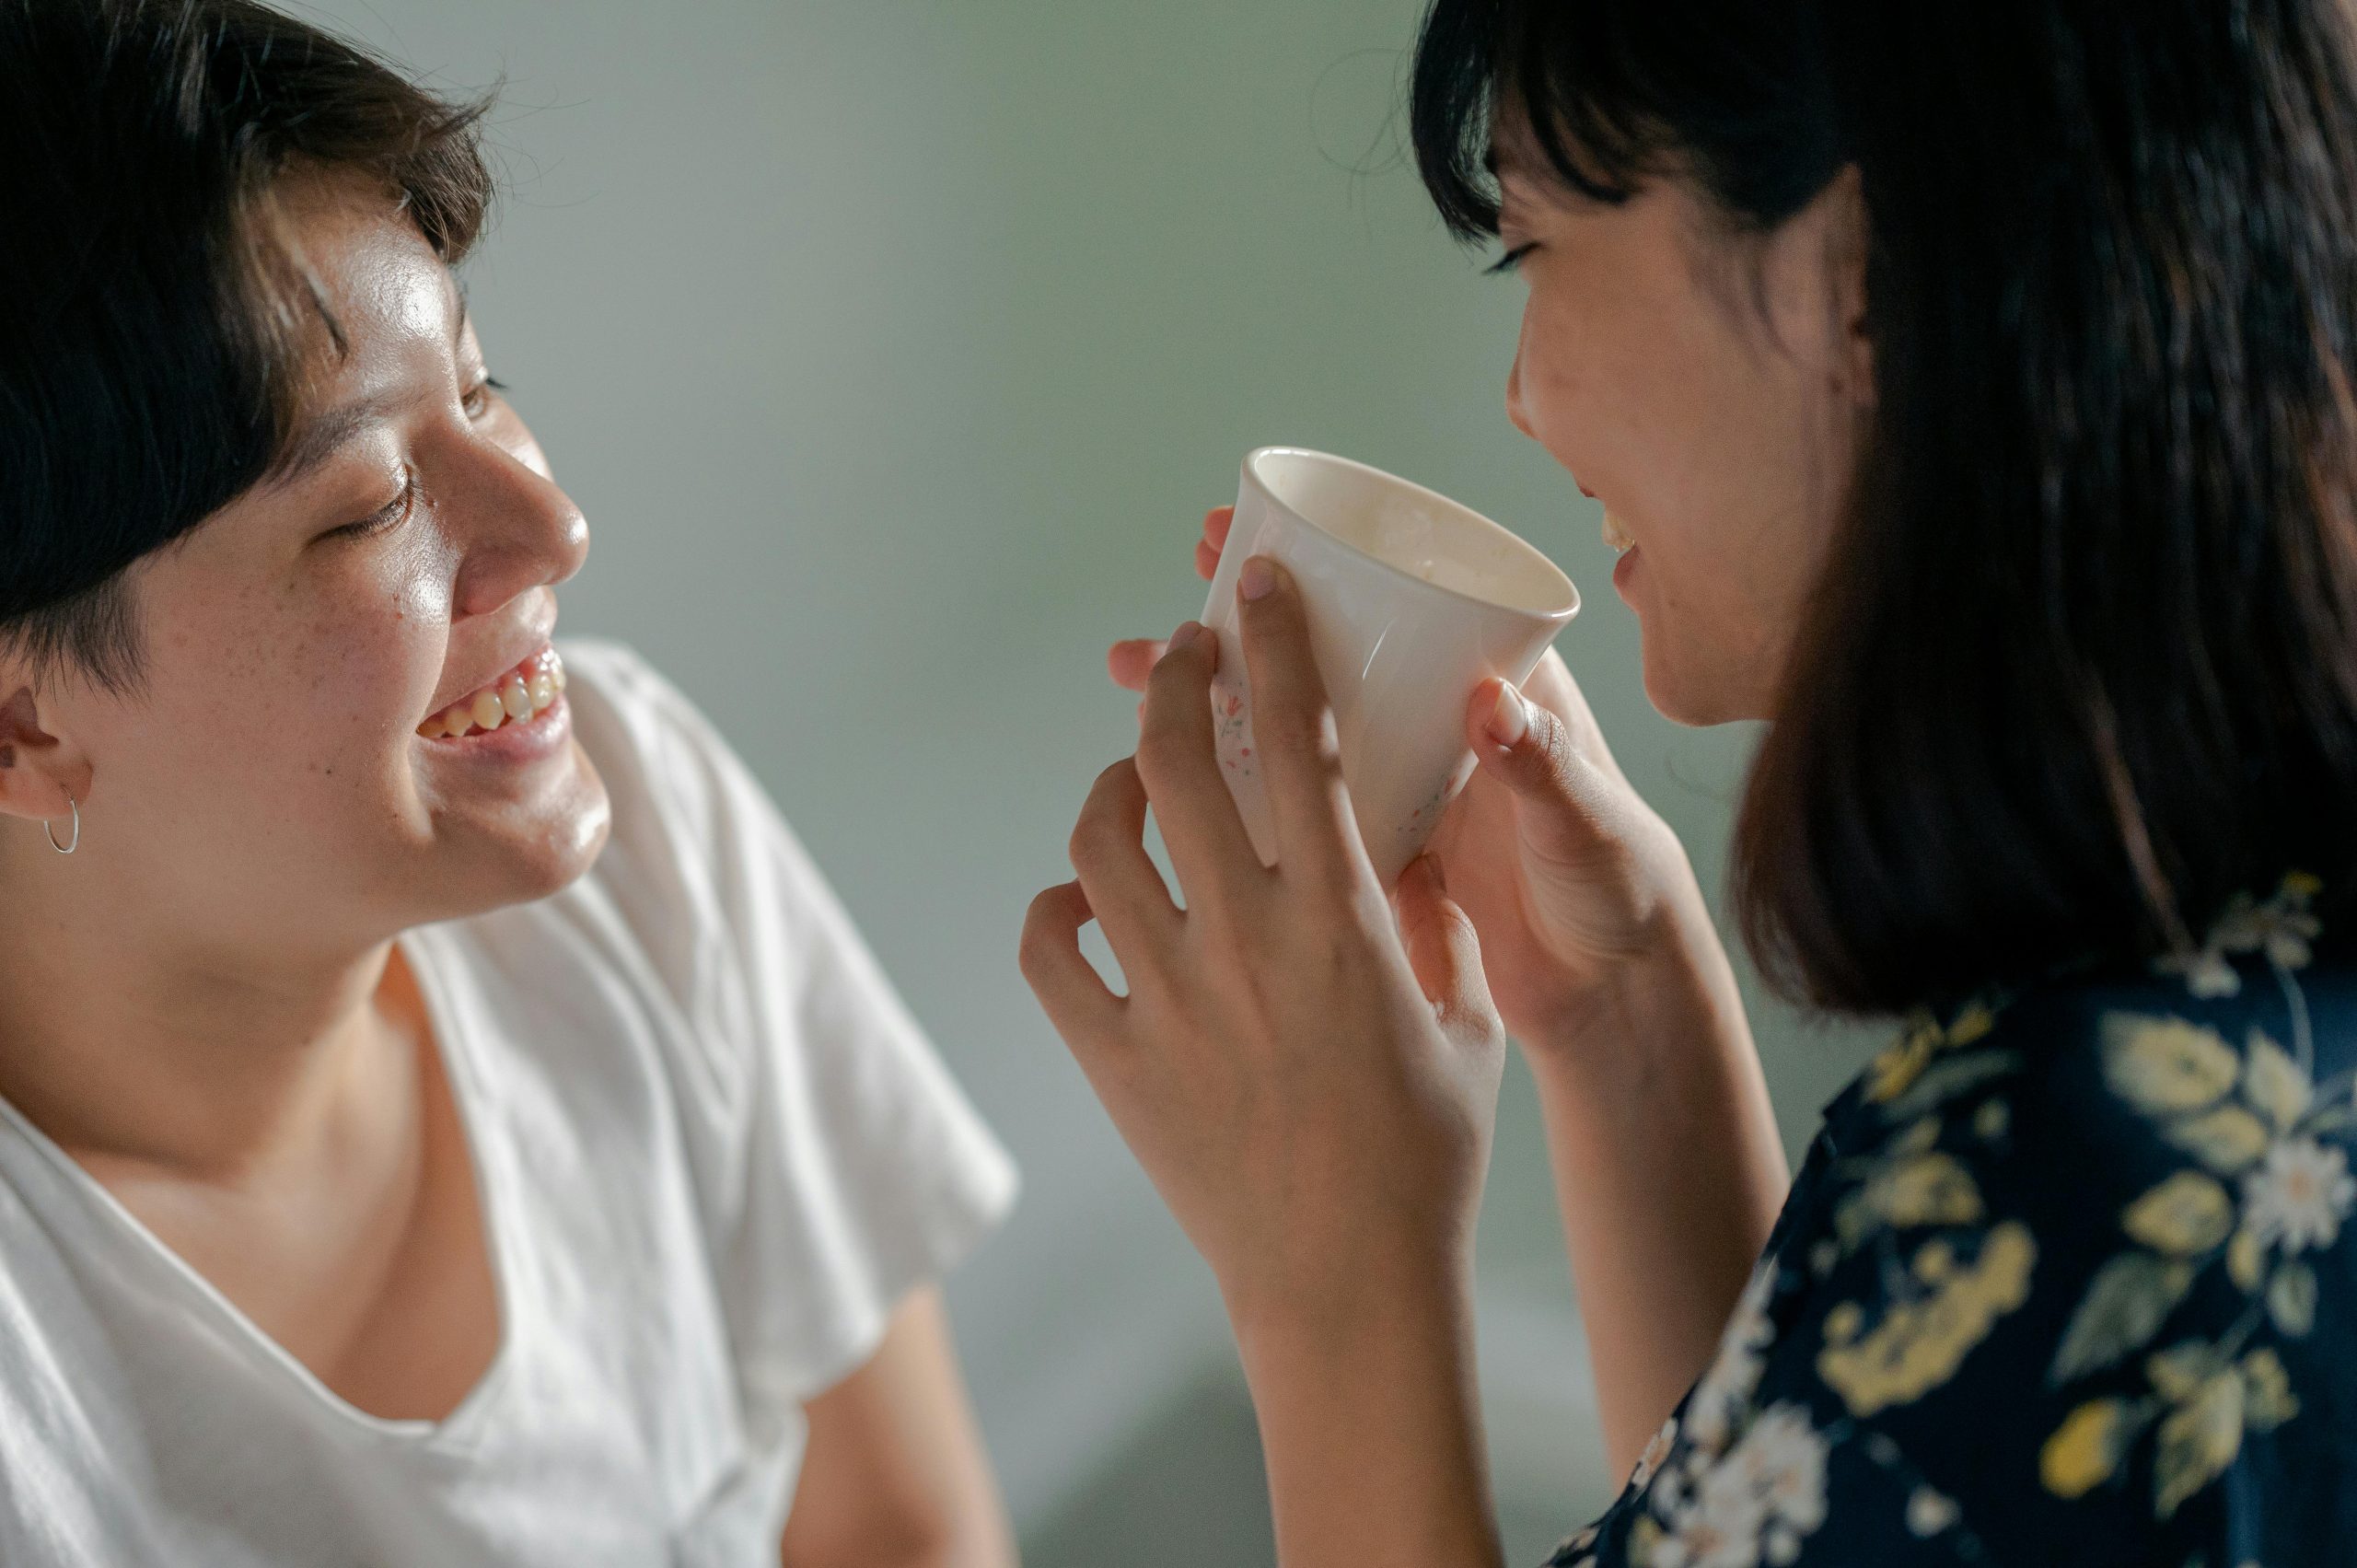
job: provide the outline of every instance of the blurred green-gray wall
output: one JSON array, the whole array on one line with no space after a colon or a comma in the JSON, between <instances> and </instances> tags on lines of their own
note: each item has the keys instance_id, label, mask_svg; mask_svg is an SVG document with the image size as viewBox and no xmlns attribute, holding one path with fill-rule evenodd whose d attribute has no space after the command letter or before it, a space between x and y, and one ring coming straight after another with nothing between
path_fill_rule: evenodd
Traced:
<instances>
[{"instance_id":1,"label":"blurred green-gray wall","mask_svg":"<svg viewBox=\"0 0 2357 1568\"><path fill-rule=\"evenodd\" d=\"M775 792L970 1091L1018 1154L1029 1181L1020 1217L954 1282L962 1345L1000 1469L1040 1562L1252 1562L1262 1505L1238 1435L1217 1299L1015 973L1016 928L1031 892L1066 875L1062 846L1089 780L1132 743L1132 704L1102 674L1109 639L1164 632L1202 608L1189 553L1204 508L1232 498L1240 454L1269 440L1323 445L1451 493L1531 537L1587 588L1588 607L1561 643L1631 775L1681 831L1713 892L1747 734L1678 731L1643 701L1634 621L1610 592L1596 509L1503 414L1521 288L1487 278L1438 229L1405 157L1398 110L1415 0L1202 0L1151 6L1001 0L331 0L314 13L457 90L506 79L492 133L510 181L502 221L468 275L487 354L594 526L591 563L565 596L565 627L631 639L702 703ZM1581 1522L1607 1491L1528 1082L1510 1075L1481 1239L1485 1378L1516 1552ZM1797 1148L1861 1048L1764 1006L1755 1017L1788 1139Z\"/></svg>"}]
</instances>

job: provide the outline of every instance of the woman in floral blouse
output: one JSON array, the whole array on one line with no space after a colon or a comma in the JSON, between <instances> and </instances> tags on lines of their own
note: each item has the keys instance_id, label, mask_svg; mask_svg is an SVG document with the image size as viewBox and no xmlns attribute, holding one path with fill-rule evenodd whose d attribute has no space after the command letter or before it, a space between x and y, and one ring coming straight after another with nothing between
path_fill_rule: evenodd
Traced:
<instances>
[{"instance_id":1,"label":"woman in floral blouse","mask_svg":"<svg viewBox=\"0 0 2357 1568\"><path fill-rule=\"evenodd\" d=\"M1680 846L1626 784L1562 662L1471 693L1465 724L1481 765L1424 859L1384 890L1355 840L1295 585L1262 562L1239 585L1278 864L1253 857L1213 761L1205 694L1217 648L1196 629L1114 649L1114 674L1146 692L1138 751L1097 780L1070 846L1078 879L1040 895L1025 933L1026 975L1221 1284L1259 1411L1287 1568L1496 1562L1470 1375L1469 1242L1507 1034L1538 1080L1620 1500L1557 1554L1561 1565L2146 1564L2283 1568L2343 1560L2357 1531L2357 52L2340 0L1436 0L1416 55L1411 121L1422 168L1445 219L1527 285L1508 412L1604 505L1655 704L1678 721L1771 720L1742 801L1731 901L1763 971L1827 1012L1903 1018L1895 1043L1829 1107L1798 1178L1789 1179L1730 970ZM1125 995L1103 984L1074 942L1093 918L1122 966ZM1140 845L1152 809L1178 889Z\"/></svg>"}]
</instances>

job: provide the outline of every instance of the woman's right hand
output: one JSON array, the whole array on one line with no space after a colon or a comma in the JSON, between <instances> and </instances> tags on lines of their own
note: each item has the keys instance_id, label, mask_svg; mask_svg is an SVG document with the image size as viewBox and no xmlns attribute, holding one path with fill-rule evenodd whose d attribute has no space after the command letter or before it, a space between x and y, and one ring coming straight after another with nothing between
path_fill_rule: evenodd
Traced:
<instances>
[{"instance_id":1,"label":"woman's right hand","mask_svg":"<svg viewBox=\"0 0 2357 1568\"><path fill-rule=\"evenodd\" d=\"M1427 846L1442 865L1449 889L1480 933L1491 992L1504 1023L1527 1050L1550 1051L1585 1036L1585 1025L1658 958L1718 967L1724 962L1688 858L1674 832L1628 784L1563 660L1550 648L1519 691L1498 679L1482 682L1468 698L1465 732L1480 765ZM1108 665L1116 683L1139 691L1163 648L1159 641L1133 640L1113 645ZM1194 552L1198 573L1212 577L1233 519L1232 506L1210 511Z\"/></svg>"},{"instance_id":2,"label":"woman's right hand","mask_svg":"<svg viewBox=\"0 0 2357 1568\"><path fill-rule=\"evenodd\" d=\"M1511 700L1502 703L1503 681L1484 681L1467 698L1465 736L1480 764L1429 844L1451 899L1472 923L1492 1005L1532 1066L1596 1380L1599 1413L1616 1472L1624 1474L1705 1365L1780 1207L1787 1183L1783 1152L1734 976L1678 839L1628 785L1563 661L1550 651ZM1140 690L1163 645L1141 640L1114 645L1109 668L1120 684ZM1228 507L1207 516L1195 563L1211 576L1233 519Z\"/></svg>"}]
</instances>

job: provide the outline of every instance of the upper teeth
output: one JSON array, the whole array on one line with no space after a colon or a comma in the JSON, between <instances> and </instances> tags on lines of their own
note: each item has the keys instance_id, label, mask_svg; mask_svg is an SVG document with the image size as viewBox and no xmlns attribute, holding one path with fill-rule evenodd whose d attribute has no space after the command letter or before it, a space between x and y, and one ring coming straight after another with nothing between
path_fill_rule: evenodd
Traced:
<instances>
[{"instance_id":1,"label":"upper teeth","mask_svg":"<svg viewBox=\"0 0 2357 1568\"><path fill-rule=\"evenodd\" d=\"M1625 552L1633 547L1634 540L1608 510L1602 517L1602 537L1605 543L1617 552Z\"/></svg>"},{"instance_id":2,"label":"upper teeth","mask_svg":"<svg viewBox=\"0 0 2357 1568\"><path fill-rule=\"evenodd\" d=\"M525 720L551 706L567 683L562 660L552 648L548 648L475 692L429 717L416 730L424 738L460 738L472 733L494 731L508 722Z\"/></svg>"}]
</instances>

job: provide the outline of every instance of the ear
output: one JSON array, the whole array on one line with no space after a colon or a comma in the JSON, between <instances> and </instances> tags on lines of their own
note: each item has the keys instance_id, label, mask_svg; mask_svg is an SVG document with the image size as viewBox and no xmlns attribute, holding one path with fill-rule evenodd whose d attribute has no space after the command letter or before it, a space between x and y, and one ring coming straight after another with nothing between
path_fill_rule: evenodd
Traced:
<instances>
[{"instance_id":1,"label":"ear","mask_svg":"<svg viewBox=\"0 0 2357 1568\"><path fill-rule=\"evenodd\" d=\"M45 726L55 722L21 672L0 661L0 814L33 820L55 820L70 815L72 804L88 799L92 769L79 749Z\"/></svg>"},{"instance_id":2,"label":"ear","mask_svg":"<svg viewBox=\"0 0 2357 1568\"><path fill-rule=\"evenodd\" d=\"M1845 165L1815 201L1826 206L1823 216L1830 300L1837 336L1837 364L1842 389L1858 409L1871 409L1875 401L1874 346L1869 333L1867 276L1871 238L1870 216L1864 199L1862 178L1856 165Z\"/></svg>"},{"instance_id":3,"label":"ear","mask_svg":"<svg viewBox=\"0 0 2357 1568\"><path fill-rule=\"evenodd\" d=\"M1768 238L1759 278L1762 297L1778 341L1803 361L1805 376L1817 379L1837 401L1863 412L1875 404L1874 351L1868 326L1867 265L1871 238L1861 175L1855 165L1844 165L1809 202L1777 226Z\"/></svg>"}]
</instances>

